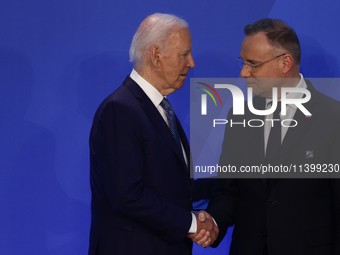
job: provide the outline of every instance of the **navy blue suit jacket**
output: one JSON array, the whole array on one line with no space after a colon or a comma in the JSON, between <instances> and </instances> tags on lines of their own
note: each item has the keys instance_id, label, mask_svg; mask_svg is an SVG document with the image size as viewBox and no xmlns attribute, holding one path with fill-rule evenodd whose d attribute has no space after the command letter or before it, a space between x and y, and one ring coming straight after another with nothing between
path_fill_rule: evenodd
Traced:
<instances>
[{"instance_id":1,"label":"navy blue suit jacket","mask_svg":"<svg viewBox=\"0 0 340 255\"><path fill-rule=\"evenodd\" d=\"M92 213L89 254L93 255L120 254L191 254L192 242L185 238L190 227L192 219L191 189L192 183L183 157L165 121L151 101L139 86L128 76L121 87L106 98L99 107L94 118L90 136L90 154L91 168L90 173L92 197L91 209ZM178 129L188 160L189 158L189 145L185 134L178 121Z\"/></svg>"},{"instance_id":2,"label":"navy blue suit jacket","mask_svg":"<svg viewBox=\"0 0 340 255\"><path fill-rule=\"evenodd\" d=\"M230 255L262 255L266 244L269 254L278 255L335 255L340 254L340 178L333 179L275 179L271 181L269 187L264 179L218 179L218 186L214 198L210 201L207 211L214 217L220 229L219 239L214 243L215 247L221 241L229 227L235 224L230 251ZM310 82L306 81L311 94L311 100L304 105L312 114L312 118L307 118L299 109L293 118L299 123L296 127L290 127L284 139L279 156L279 164L287 165L340 164L340 103L326 96L315 90ZM237 166L258 166L265 164L264 147L264 128L236 127L231 127L227 125L219 164ZM244 116L232 114L231 109L227 118L237 122L245 120L261 118L253 114L245 107L246 111ZM260 97L253 97L255 109L265 109L265 99ZM306 151L313 151L313 157L306 157Z\"/></svg>"}]
</instances>

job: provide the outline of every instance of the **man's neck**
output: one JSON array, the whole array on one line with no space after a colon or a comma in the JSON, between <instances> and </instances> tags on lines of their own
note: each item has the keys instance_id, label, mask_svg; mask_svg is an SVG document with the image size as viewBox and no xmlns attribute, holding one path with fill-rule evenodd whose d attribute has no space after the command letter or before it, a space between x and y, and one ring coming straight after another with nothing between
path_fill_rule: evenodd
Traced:
<instances>
[{"instance_id":1,"label":"man's neck","mask_svg":"<svg viewBox=\"0 0 340 255\"><path fill-rule=\"evenodd\" d=\"M170 88L170 89L165 88L163 79L159 78L159 76L155 69L153 69L147 66L145 66L139 70L135 69L138 74L144 79L148 82L154 87L164 96L166 96L174 92L175 90Z\"/></svg>"}]
</instances>

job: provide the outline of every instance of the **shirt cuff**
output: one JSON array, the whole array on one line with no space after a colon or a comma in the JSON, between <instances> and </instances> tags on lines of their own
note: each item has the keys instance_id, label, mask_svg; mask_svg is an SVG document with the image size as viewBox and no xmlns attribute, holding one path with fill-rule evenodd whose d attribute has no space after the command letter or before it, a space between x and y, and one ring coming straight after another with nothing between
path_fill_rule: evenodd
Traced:
<instances>
[{"instance_id":1,"label":"shirt cuff","mask_svg":"<svg viewBox=\"0 0 340 255\"><path fill-rule=\"evenodd\" d=\"M218 225L213 217L212 218L212 219L214 223L216 226L217 228L218 226Z\"/></svg>"},{"instance_id":2,"label":"shirt cuff","mask_svg":"<svg viewBox=\"0 0 340 255\"><path fill-rule=\"evenodd\" d=\"M196 217L194 213L190 213L192 214L192 221L191 226L188 232L189 234L194 233L198 232L197 231L197 222Z\"/></svg>"}]
</instances>

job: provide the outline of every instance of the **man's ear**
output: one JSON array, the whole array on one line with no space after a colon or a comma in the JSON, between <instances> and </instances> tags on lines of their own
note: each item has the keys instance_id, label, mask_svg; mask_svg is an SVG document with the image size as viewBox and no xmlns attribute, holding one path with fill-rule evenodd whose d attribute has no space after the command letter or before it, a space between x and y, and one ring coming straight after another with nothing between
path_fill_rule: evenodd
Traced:
<instances>
[{"instance_id":1,"label":"man's ear","mask_svg":"<svg viewBox=\"0 0 340 255\"><path fill-rule=\"evenodd\" d=\"M152 65L157 68L159 65L160 55L160 51L159 47L155 45L151 47L150 51L151 55L150 53L151 63Z\"/></svg>"},{"instance_id":2,"label":"man's ear","mask_svg":"<svg viewBox=\"0 0 340 255\"><path fill-rule=\"evenodd\" d=\"M289 54L284 54L286 55L282 56L282 71L284 74L288 73L288 71L292 68L294 61L293 57Z\"/></svg>"}]
</instances>

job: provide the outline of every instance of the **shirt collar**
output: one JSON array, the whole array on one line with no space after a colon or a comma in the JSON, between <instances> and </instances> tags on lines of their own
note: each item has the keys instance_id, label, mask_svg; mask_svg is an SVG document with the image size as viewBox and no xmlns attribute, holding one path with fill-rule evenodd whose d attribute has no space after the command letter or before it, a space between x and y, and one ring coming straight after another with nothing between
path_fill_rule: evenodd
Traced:
<instances>
[{"instance_id":1,"label":"shirt collar","mask_svg":"<svg viewBox=\"0 0 340 255\"><path fill-rule=\"evenodd\" d=\"M288 99L301 99L303 95L302 93L297 93L291 92L286 95L287 100ZM296 87L294 88L307 88L307 85L304 79L302 74L300 72L300 80ZM287 104L288 106L294 108L292 109L297 109L297 106L294 104ZM268 98L266 98L266 105L272 101L272 99Z\"/></svg>"},{"instance_id":2,"label":"shirt collar","mask_svg":"<svg viewBox=\"0 0 340 255\"><path fill-rule=\"evenodd\" d=\"M157 108L159 104L160 104L164 97L163 96L157 89L148 82L133 69L130 75L131 79L133 79L141 88L148 97Z\"/></svg>"}]
</instances>

